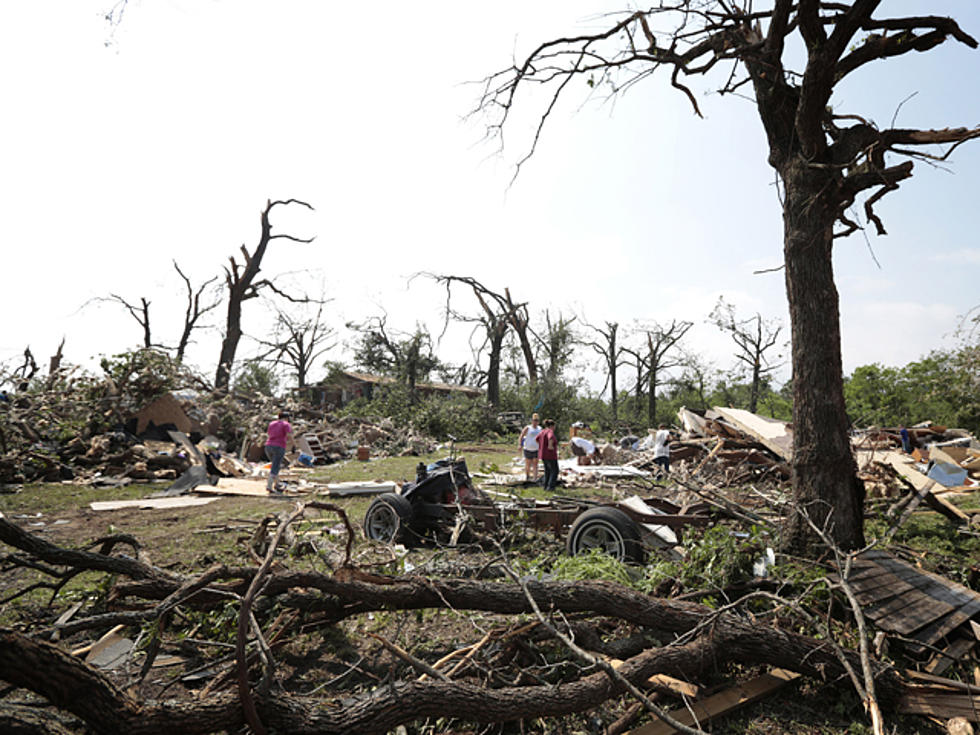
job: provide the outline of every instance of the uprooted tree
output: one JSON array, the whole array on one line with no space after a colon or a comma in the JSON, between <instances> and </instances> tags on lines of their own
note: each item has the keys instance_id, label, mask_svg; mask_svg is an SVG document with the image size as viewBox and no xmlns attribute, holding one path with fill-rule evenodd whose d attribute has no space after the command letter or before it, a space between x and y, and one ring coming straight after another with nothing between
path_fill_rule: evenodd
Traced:
<instances>
[{"instance_id":1,"label":"uprooted tree","mask_svg":"<svg viewBox=\"0 0 980 735\"><path fill-rule=\"evenodd\" d=\"M841 361L839 303L832 267L833 242L860 229L846 212L861 197L867 221L886 234L873 206L912 174L913 158L945 160L959 144L980 136L980 128L913 129L881 128L858 114L838 114L828 105L837 83L873 62L932 49L951 39L975 49L978 42L950 18L931 16L873 18L881 0L842 2L778 0L746 6L727 0L676 0L626 15L603 31L550 40L536 47L523 61L488 77L479 107L491 117L491 131L502 131L525 89L549 89L529 150L518 166L531 157L558 99L576 77L625 89L663 69L669 73L671 85L687 96L697 116L701 112L686 79L718 70L728 71L721 93L752 91L769 146L769 163L777 172L782 189L784 270L791 322L794 405L793 488L798 512L787 525L784 542L794 548L806 547L817 539L806 517L829 529L832 539L843 548L858 548L864 544L862 521L863 491L848 440ZM937 154L920 149L920 145L949 144L945 152ZM795 58L802 58L802 68L789 66Z\"/></svg>"}]
</instances>

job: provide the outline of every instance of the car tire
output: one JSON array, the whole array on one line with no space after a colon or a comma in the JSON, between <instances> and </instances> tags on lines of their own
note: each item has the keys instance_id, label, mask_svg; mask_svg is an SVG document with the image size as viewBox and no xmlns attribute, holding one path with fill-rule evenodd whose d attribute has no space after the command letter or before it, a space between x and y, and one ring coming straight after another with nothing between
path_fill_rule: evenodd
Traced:
<instances>
[{"instance_id":1,"label":"car tire","mask_svg":"<svg viewBox=\"0 0 980 735\"><path fill-rule=\"evenodd\" d=\"M596 507L583 512L572 524L566 542L566 550L569 555L576 555L597 547L620 561L640 564L644 563L646 556L639 529L632 519L621 510L610 507Z\"/></svg>"},{"instance_id":2,"label":"car tire","mask_svg":"<svg viewBox=\"0 0 980 735\"><path fill-rule=\"evenodd\" d=\"M395 493L385 493L376 498L369 507L364 517L363 528L368 539L390 543L402 543L407 545L416 537L411 528L414 515L414 508L408 499Z\"/></svg>"}]
</instances>

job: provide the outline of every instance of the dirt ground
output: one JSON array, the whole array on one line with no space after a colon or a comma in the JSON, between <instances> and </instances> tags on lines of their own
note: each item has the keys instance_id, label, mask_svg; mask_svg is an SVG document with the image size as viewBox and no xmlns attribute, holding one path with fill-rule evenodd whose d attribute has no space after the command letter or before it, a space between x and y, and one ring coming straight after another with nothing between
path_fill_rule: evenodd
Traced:
<instances>
[{"instance_id":1,"label":"dirt ground","mask_svg":"<svg viewBox=\"0 0 980 735\"><path fill-rule=\"evenodd\" d=\"M294 509L296 498L223 497L208 505L186 509L94 511L87 506L93 500L139 498L161 489L157 486L96 489L65 485L26 486L19 493L0 496L0 510L8 520L54 544L83 549L107 534L127 534L138 540L143 558L158 567L187 574L199 573L215 563L250 564L248 546L262 520ZM379 642L381 638L430 663L483 638L491 631L502 632L533 622L530 618L440 610L367 613L324 626L311 614L296 622L296 612L278 608L264 611L277 657L276 686L289 693L332 695L365 691L394 678L418 678L418 672ZM237 608L231 603L221 611L201 613L189 608L176 615L158 662L139 689L141 698L194 698L229 685L228 647L233 640ZM709 726L712 733L870 733L860 701L846 682L801 682ZM369 573L488 578L500 573L501 550L490 545L449 548L434 543L393 552L366 540L359 531L353 555L357 567ZM556 683L583 667L555 641L531 638L504 645L458 675L502 684L531 679ZM585 713L565 717L474 726L463 720L428 720L407 723L405 733L602 733L631 707L632 699L623 696ZM52 602L42 589L0 605L0 625L24 629L48 624L76 602L87 612L103 609L111 579L88 572L71 581ZM342 558L344 535L336 515L324 512L297 524L291 554L276 562L284 567L331 572ZM563 542L549 535L524 529L510 536L505 559L518 572L547 577L563 551ZM316 470L315 479L333 481L351 479L409 479L419 458L402 458ZM137 654L107 674L122 687L132 685L145 654L149 631L130 628L124 634L135 641ZM471 472L508 466L515 453L509 446L466 447ZM731 666L720 668L698 683L707 694L759 673ZM885 719L899 733L939 733L945 730L923 718L890 716ZM21 568L5 570L0 582L4 599L38 576ZM344 510L358 530L371 497L327 499ZM568 494L601 500L629 491L607 484L568 490ZM623 641L638 632L608 620L600 633L607 641ZM91 643L94 635L83 633L61 644L70 649ZM542 497L539 486L513 488L522 497ZM664 696L660 702L667 707L683 706L680 698ZM276 626L290 633L276 640ZM630 725L636 727L649 718L641 716Z\"/></svg>"}]
</instances>

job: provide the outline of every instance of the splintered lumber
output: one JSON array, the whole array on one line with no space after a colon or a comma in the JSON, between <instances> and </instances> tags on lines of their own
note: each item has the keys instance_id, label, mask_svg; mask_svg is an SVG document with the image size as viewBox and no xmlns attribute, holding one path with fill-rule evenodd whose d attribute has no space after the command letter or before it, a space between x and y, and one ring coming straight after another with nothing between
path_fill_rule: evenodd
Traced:
<instances>
[{"instance_id":1,"label":"splintered lumber","mask_svg":"<svg viewBox=\"0 0 980 735\"><path fill-rule=\"evenodd\" d=\"M932 686L911 686L899 701L897 709L900 713L922 715L945 719L961 717L973 722L980 722L980 696L954 690L950 687Z\"/></svg>"},{"instance_id":2,"label":"splintered lumber","mask_svg":"<svg viewBox=\"0 0 980 735\"><path fill-rule=\"evenodd\" d=\"M800 674L776 668L768 673L752 679L699 701L691 703L689 708L678 709L670 712L671 717L687 726L702 725L716 718L763 699L789 683L799 678ZM679 731L663 721L658 720L642 726L629 732L628 735L671 735Z\"/></svg>"},{"instance_id":3,"label":"splintered lumber","mask_svg":"<svg viewBox=\"0 0 980 735\"><path fill-rule=\"evenodd\" d=\"M700 693L700 688L696 685L670 676L665 674L655 674L647 679L646 684L651 688L662 691L668 691L676 695L684 696L692 699L697 697ZM622 665L623 661L619 659L609 659L608 662L614 669L618 669Z\"/></svg>"},{"instance_id":4,"label":"splintered lumber","mask_svg":"<svg viewBox=\"0 0 980 735\"><path fill-rule=\"evenodd\" d=\"M95 511L108 511L128 508L147 509L169 509L198 506L213 502L219 498L207 498L183 496L179 497L164 497L129 500L107 501L94 501L90 503L90 508Z\"/></svg>"},{"instance_id":5,"label":"splintered lumber","mask_svg":"<svg viewBox=\"0 0 980 735\"><path fill-rule=\"evenodd\" d=\"M788 461L792 460L792 433L787 422L760 416L746 410L733 408L713 407L714 411L743 432L755 438L782 459Z\"/></svg>"},{"instance_id":6,"label":"splintered lumber","mask_svg":"<svg viewBox=\"0 0 980 735\"><path fill-rule=\"evenodd\" d=\"M930 491L924 498L925 502L934 510L945 516L955 522L969 524L971 516L947 500Z\"/></svg>"},{"instance_id":7,"label":"splintered lumber","mask_svg":"<svg viewBox=\"0 0 980 735\"><path fill-rule=\"evenodd\" d=\"M958 638L940 652L936 653L925 666L926 672L936 675L940 675L955 663L964 657L973 648L976 643L975 639L962 638Z\"/></svg>"}]
</instances>

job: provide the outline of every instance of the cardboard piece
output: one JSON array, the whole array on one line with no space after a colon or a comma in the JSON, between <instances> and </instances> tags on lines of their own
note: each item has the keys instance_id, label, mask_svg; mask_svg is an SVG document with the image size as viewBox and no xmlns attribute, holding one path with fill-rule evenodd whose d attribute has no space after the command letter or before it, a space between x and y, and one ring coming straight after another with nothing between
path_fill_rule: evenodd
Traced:
<instances>
[{"instance_id":1,"label":"cardboard piece","mask_svg":"<svg viewBox=\"0 0 980 735\"><path fill-rule=\"evenodd\" d=\"M218 498L205 498L189 496L179 496L177 497L164 497L129 500L107 501L94 501L89 504L91 509L95 511L107 511L127 508L148 509L168 509L198 506L214 502Z\"/></svg>"},{"instance_id":2,"label":"cardboard piece","mask_svg":"<svg viewBox=\"0 0 980 735\"><path fill-rule=\"evenodd\" d=\"M179 431L189 435L194 429L194 424L181 405L172 394L168 393L155 399L140 410L136 415L137 423L137 435L145 432L151 422L156 426L171 424L177 427Z\"/></svg>"}]
</instances>

